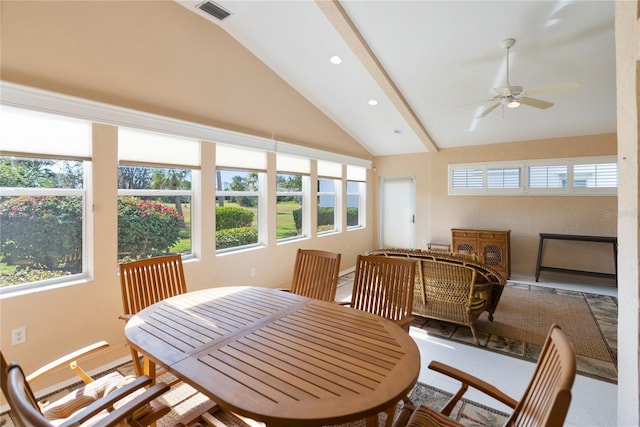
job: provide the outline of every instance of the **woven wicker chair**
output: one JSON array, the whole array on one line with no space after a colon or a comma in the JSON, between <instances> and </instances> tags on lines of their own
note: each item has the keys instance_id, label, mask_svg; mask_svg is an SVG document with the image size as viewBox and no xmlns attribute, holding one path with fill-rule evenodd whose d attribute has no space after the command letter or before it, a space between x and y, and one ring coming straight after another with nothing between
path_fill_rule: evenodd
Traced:
<instances>
[{"instance_id":1,"label":"woven wicker chair","mask_svg":"<svg viewBox=\"0 0 640 427\"><path fill-rule=\"evenodd\" d=\"M489 289L488 285L476 284L476 270L469 266L441 261L427 260L419 260L418 265L423 282L422 287L423 297L414 303L413 312L425 317L456 323L470 327L475 344L480 345L473 323L485 309L486 302Z\"/></svg>"},{"instance_id":2,"label":"woven wicker chair","mask_svg":"<svg viewBox=\"0 0 640 427\"><path fill-rule=\"evenodd\" d=\"M331 302L335 300L341 257L342 254L324 251L307 249L298 249L294 269L290 292L300 295L312 298Z\"/></svg>"},{"instance_id":3,"label":"woven wicker chair","mask_svg":"<svg viewBox=\"0 0 640 427\"><path fill-rule=\"evenodd\" d=\"M155 400L170 388L164 383L154 384L150 377L123 377L117 371L94 380L78 366L77 359L88 356L104 349L108 344L102 341L64 356L26 376L17 362L7 363L4 355L0 352L0 384L11 409L10 415L16 426L53 427L78 426L86 423L93 426L105 426L128 425L141 427L151 424L169 412L171 408ZM84 381L83 385L57 400L50 402L38 402L30 385L40 378L59 369L67 364Z\"/></svg>"},{"instance_id":4,"label":"woven wicker chair","mask_svg":"<svg viewBox=\"0 0 640 427\"><path fill-rule=\"evenodd\" d=\"M469 266L476 270L476 276L475 280L477 284L488 285L489 289L485 309L488 313L489 320L493 322L493 314L496 309L505 285L506 281L503 277L489 266L479 263L475 257L468 254L450 253L435 251L425 251L418 249L386 248L382 248L369 251L368 255L409 258L416 260L429 259L438 261L442 261ZM422 290L422 284L423 280L420 267L416 268L416 292L415 301L420 301L424 302ZM417 306L414 309L414 314L418 315L422 315Z\"/></svg>"},{"instance_id":5,"label":"woven wicker chair","mask_svg":"<svg viewBox=\"0 0 640 427\"><path fill-rule=\"evenodd\" d=\"M413 304L415 268L415 262L408 259L358 255L356 267L351 301L347 304L354 308L373 313L392 320L408 331L413 317L411 313Z\"/></svg>"},{"instance_id":6,"label":"woven wicker chair","mask_svg":"<svg viewBox=\"0 0 640 427\"><path fill-rule=\"evenodd\" d=\"M122 299L124 314L119 318L128 321L134 315L148 306L164 299L187 292L181 255L167 255L120 264L120 276ZM144 375L139 355L135 349L131 348L132 359L137 376Z\"/></svg>"},{"instance_id":7,"label":"woven wicker chair","mask_svg":"<svg viewBox=\"0 0 640 427\"><path fill-rule=\"evenodd\" d=\"M571 402L571 390L576 374L576 356L572 345L559 326L554 324L551 327L541 351L534 373L521 399L517 401L486 382L467 373L436 361L431 362L429 368L461 382L461 387L440 412L421 405L418 409L407 403L401 411L395 423L395 427L422 427L438 425L461 426L449 417L455 406L465 393L468 387L472 387L514 409L504 426L551 427L562 427Z\"/></svg>"}]
</instances>

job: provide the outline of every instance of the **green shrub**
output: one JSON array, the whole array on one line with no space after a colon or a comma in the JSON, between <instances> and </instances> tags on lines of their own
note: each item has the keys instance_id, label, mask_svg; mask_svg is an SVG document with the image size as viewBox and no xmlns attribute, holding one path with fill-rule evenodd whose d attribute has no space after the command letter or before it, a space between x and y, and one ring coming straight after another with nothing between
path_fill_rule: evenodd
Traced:
<instances>
[{"instance_id":1,"label":"green shrub","mask_svg":"<svg viewBox=\"0 0 640 427\"><path fill-rule=\"evenodd\" d=\"M358 212L358 208L352 207L351 208L347 208L347 226L355 226L359 224Z\"/></svg>"},{"instance_id":2,"label":"green shrub","mask_svg":"<svg viewBox=\"0 0 640 427\"><path fill-rule=\"evenodd\" d=\"M237 207L216 207L216 230L234 229L244 227L251 227L254 217L254 213L249 210Z\"/></svg>"},{"instance_id":3,"label":"green shrub","mask_svg":"<svg viewBox=\"0 0 640 427\"><path fill-rule=\"evenodd\" d=\"M318 226L327 225L333 225L334 218L333 213L334 209L325 207L318 207ZM358 225L358 208L353 207L351 208L347 208L347 226L353 226ZM302 208L292 211L292 212L296 229L300 230L302 227Z\"/></svg>"},{"instance_id":4,"label":"green shrub","mask_svg":"<svg viewBox=\"0 0 640 427\"><path fill-rule=\"evenodd\" d=\"M21 264L51 270L62 269L71 273L80 273L82 268L82 198L75 196L23 196L8 199L0 204L0 218L2 261L10 265Z\"/></svg>"},{"instance_id":5,"label":"green shrub","mask_svg":"<svg viewBox=\"0 0 640 427\"><path fill-rule=\"evenodd\" d=\"M258 232L256 227L241 227L239 228L228 229L216 231L216 248L217 250L258 243Z\"/></svg>"},{"instance_id":6,"label":"green shrub","mask_svg":"<svg viewBox=\"0 0 640 427\"><path fill-rule=\"evenodd\" d=\"M118 197L118 251L122 254L130 254L136 257L148 257L168 253L169 249L180 239L180 233L182 217L178 214L174 208L168 207L161 203L130 197Z\"/></svg>"},{"instance_id":7,"label":"green shrub","mask_svg":"<svg viewBox=\"0 0 640 427\"><path fill-rule=\"evenodd\" d=\"M318 207L318 211L317 224L318 226L329 225L334 225L334 208L330 207Z\"/></svg>"},{"instance_id":8,"label":"green shrub","mask_svg":"<svg viewBox=\"0 0 640 427\"><path fill-rule=\"evenodd\" d=\"M293 217L296 229L301 231L302 227L302 208L300 208L293 211L292 212Z\"/></svg>"}]
</instances>

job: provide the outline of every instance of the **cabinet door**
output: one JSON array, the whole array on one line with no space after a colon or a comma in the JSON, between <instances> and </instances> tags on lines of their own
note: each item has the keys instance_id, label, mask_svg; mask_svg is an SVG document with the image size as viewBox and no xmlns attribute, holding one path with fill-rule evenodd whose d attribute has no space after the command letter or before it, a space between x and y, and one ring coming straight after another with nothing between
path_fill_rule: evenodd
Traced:
<instances>
[{"instance_id":1,"label":"cabinet door","mask_svg":"<svg viewBox=\"0 0 640 427\"><path fill-rule=\"evenodd\" d=\"M480 242L481 254L483 257L485 264L492 267L497 270L502 272L506 272L507 259L506 256L506 243L499 240L481 240Z\"/></svg>"},{"instance_id":2,"label":"cabinet door","mask_svg":"<svg viewBox=\"0 0 640 427\"><path fill-rule=\"evenodd\" d=\"M475 239L459 238L455 238L453 242L453 251L455 252L471 254L482 255L478 253L478 247L477 240Z\"/></svg>"},{"instance_id":3,"label":"cabinet door","mask_svg":"<svg viewBox=\"0 0 640 427\"><path fill-rule=\"evenodd\" d=\"M478 244L478 233L474 231L466 230L461 230L453 229L452 232L452 241L453 251L462 253L475 254L480 256Z\"/></svg>"}]
</instances>

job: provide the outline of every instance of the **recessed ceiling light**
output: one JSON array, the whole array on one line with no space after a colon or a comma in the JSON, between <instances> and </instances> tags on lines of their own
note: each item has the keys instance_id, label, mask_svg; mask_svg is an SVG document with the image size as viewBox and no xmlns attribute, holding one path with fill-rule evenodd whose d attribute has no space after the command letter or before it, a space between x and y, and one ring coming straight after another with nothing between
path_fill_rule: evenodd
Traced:
<instances>
[{"instance_id":1,"label":"recessed ceiling light","mask_svg":"<svg viewBox=\"0 0 640 427\"><path fill-rule=\"evenodd\" d=\"M342 62L342 58L336 55L335 55L331 57L330 58L330 62L333 64L337 65L341 63Z\"/></svg>"},{"instance_id":2,"label":"recessed ceiling light","mask_svg":"<svg viewBox=\"0 0 640 427\"><path fill-rule=\"evenodd\" d=\"M369 105L374 106L378 104L378 101L374 99L370 99L368 102Z\"/></svg>"}]
</instances>

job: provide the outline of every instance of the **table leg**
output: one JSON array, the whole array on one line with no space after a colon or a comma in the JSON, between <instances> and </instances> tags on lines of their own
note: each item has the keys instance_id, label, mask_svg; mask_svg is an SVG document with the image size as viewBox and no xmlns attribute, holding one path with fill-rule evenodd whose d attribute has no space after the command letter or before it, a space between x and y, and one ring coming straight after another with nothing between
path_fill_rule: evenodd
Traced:
<instances>
[{"instance_id":1,"label":"table leg","mask_svg":"<svg viewBox=\"0 0 640 427\"><path fill-rule=\"evenodd\" d=\"M397 404L394 404L385 411L386 415L385 427L392 427L395 415Z\"/></svg>"},{"instance_id":2,"label":"table leg","mask_svg":"<svg viewBox=\"0 0 640 427\"><path fill-rule=\"evenodd\" d=\"M397 404L394 404L385 410L386 416L384 427L392 427L395 415ZM366 427L378 427L378 413L366 417Z\"/></svg>"},{"instance_id":3,"label":"table leg","mask_svg":"<svg viewBox=\"0 0 640 427\"><path fill-rule=\"evenodd\" d=\"M148 376L153 379L154 383L155 383L156 377L156 369L155 362L148 357L144 356L146 357L143 357L143 374Z\"/></svg>"}]
</instances>

